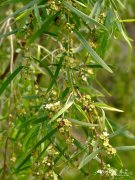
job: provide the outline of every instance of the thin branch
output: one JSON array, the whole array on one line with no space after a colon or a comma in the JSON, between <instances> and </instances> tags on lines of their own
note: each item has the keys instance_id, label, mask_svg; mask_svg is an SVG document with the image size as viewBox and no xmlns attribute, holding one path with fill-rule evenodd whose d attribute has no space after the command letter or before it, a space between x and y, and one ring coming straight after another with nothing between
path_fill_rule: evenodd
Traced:
<instances>
[{"instance_id":1,"label":"thin branch","mask_svg":"<svg viewBox=\"0 0 135 180\"><path fill-rule=\"evenodd\" d=\"M8 149L9 137L10 121L11 106L12 102L13 92L13 80L10 84L11 94L10 93L9 108L8 117L6 127L6 139L4 149L4 155L3 170L3 175L2 173L3 180L7 179L6 178L7 162ZM10 56L10 74L12 74L13 70L14 53L14 48L13 39L13 35L8 36L10 37L10 47L11 51ZM12 30L10 23L11 19L12 18L8 19L8 22L7 22L9 29L10 33Z\"/></svg>"}]
</instances>

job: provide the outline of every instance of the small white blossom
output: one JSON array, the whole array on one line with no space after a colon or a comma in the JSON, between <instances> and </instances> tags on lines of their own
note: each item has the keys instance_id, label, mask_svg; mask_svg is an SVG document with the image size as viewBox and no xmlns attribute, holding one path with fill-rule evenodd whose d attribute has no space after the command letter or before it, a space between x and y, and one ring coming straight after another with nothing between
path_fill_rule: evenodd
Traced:
<instances>
[{"instance_id":1,"label":"small white blossom","mask_svg":"<svg viewBox=\"0 0 135 180\"><path fill-rule=\"evenodd\" d=\"M104 130L103 135L106 137L109 135L106 130L105 132Z\"/></svg>"},{"instance_id":2,"label":"small white blossom","mask_svg":"<svg viewBox=\"0 0 135 180\"><path fill-rule=\"evenodd\" d=\"M117 175L116 170L114 169L110 169L110 174L112 177Z\"/></svg>"},{"instance_id":3,"label":"small white blossom","mask_svg":"<svg viewBox=\"0 0 135 180\"><path fill-rule=\"evenodd\" d=\"M87 82L87 79L85 75L82 75L82 80L86 82Z\"/></svg>"},{"instance_id":4,"label":"small white blossom","mask_svg":"<svg viewBox=\"0 0 135 180\"><path fill-rule=\"evenodd\" d=\"M97 174L103 174L103 171L101 169L97 171Z\"/></svg>"},{"instance_id":5,"label":"small white blossom","mask_svg":"<svg viewBox=\"0 0 135 180\"><path fill-rule=\"evenodd\" d=\"M51 107L55 106L54 105L50 103L51 104L46 104L45 107L45 109L49 109L50 111Z\"/></svg>"}]
</instances>

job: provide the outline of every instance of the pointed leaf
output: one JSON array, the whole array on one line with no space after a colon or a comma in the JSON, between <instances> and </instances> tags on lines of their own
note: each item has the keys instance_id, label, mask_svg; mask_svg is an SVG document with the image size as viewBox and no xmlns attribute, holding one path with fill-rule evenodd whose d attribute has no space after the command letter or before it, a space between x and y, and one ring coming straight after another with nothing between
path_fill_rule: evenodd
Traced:
<instances>
[{"instance_id":1,"label":"pointed leaf","mask_svg":"<svg viewBox=\"0 0 135 180\"><path fill-rule=\"evenodd\" d=\"M126 151L135 150L135 146L118 146L120 147L115 147L116 150L122 151Z\"/></svg>"},{"instance_id":2,"label":"pointed leaf","mask_svg":"<svg viewBox=\"0 0 135 180\"><path fill-rule=\"evenodd\" d=\"M75 33L77 38L82 44L85 49L89 52L93 59L97 62L104 68L108 71L112 73L112 70L110 68L101 58L92 48L91 46L90 48L90 46L86 40L79 31L75 30L74 29L74 33Z\"/></svg>"},{"instance_id":3,"label":"pointed leaf","mask_svg":"<svg viewBox=\"0 0 135 180\"><path fill-rule=\"evenodd\" d=\"M84 112L80 105L76 104L74 104L75 106L79 111L86 119L89 123L89 120L86 113Z\"/></svg>"},{"instance_id":4,"label":"pointed leaf","mask_svg":"<svg viewBox=\"0 0 135 180\"><path fill-rule=\"evenodd\" d=\"M21 70L22 70L23 66L19 66L10 76L6 79L0 88L0 95L1 95L11 82Z\"/></svg>"},{"instance_id":5,"label":"pointed leaf","mask_svg":"<svg viewBox=\"0 0 135 180\"><path fill-rule=\"evenodd\" d=\"M67 2L63 0L60 1L65 5L66 9L67 8L74 13L84 20L87 24L89 23L95 25L96 25L101 28L106 30L106 27L101 24L87 15L77 9Z\"/></svg>"},{"instance_id":6,"label":"pointed leaf","mask_svg":"<svg viewBox=\"0 0 135 180\"><path fill-rule=\"evenodd\" d=\"M111 111L124 112L122 110L115 108L103 103L94 103L95 106L100 108L103 109Z\"/></svg>"},{"instance_id":7,"label":"pointed leaf","mask_svg":"<svg viewBox=\"0 0 135 180\"><path fill-rule=\"evenodd\" d=\"M96 157L99 152L99 149L97 149L97 150L93 152L84 159L83 160L80 164L79 167L80 170L82 168L94 158Z\"/></svg>"},{"instance_id":8,"label":"pointed leaf","mask_svg":"<svg viewBox=\"0 0 135 180\"><path fill-rule=\"evenodd\" d=\"M49 121L49 125L51 123L56 119L68 109L72 106L73 102L74 101L70 101L66 104L65 105L59 112L55 114L51 120Z\"/></svg>"},{"instance_id":9,"label":"pointed leaf","mask_svg":"<svg viewBox=\"0 0 135 180\"><path fill-rule=\"evenodd\" d=\"M93 124L81 121L74 119L68 118L69 122L70 120L71 122L84 127L95 127L100 125L97 124Z\"/></svg>"}]
</instances>

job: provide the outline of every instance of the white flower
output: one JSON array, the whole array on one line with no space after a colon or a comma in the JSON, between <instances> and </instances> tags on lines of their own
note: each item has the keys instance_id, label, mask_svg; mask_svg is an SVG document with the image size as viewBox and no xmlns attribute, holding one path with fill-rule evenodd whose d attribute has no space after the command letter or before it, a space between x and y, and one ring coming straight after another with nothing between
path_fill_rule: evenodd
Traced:
<instances>
[{"instance_id":1,"label":"white flower","mask_svg":"<svg viewBox=\"0 0 135 180\"><path fill-rule=\"evenodd\" d=\"M57 102L53 104L55 105L56 106L60 105L60 101Z\"/></svg>"},{"instance_id":2,"label":"white flower","mask_svg":"<svg viewBox=\"0 0 135 180\"><path fill-rule=\"evenodd\" d=\"M87 82L87 79L85 75L82 75L82 80L86 82Z\"/></svg>"},{"instance_id":3,"label":"white flower","mask_svg":"<svg viewBox=\"0 0 135 180\"><path fill-rule=\"evenodd\" d=\"M101 169L97 171L97 174L103 174L103 171Z\"/></svg>"},{"instance_id":4,"label":"white flower","mask_svg":"<svg viewBox=\"0 0 135 180\"><path fill-rule=\"evenodd\" d=\"M106 130L105 132L104 130L103 135L106 137L109 135Z\"/></svg>"},{"instance_id":5,"label":"white flower","mask_svg":"<svg viewBox=\"0 0 135 180\"><path fill-rule=\"evenodd\" d=\"M117 174L115 169L110 169L110 172L111 176L116 176Z\"/></svg>"},{"instance_id":6,"label":"white flower","mask_svg":"<svg viewBox=\"0 0 135 180\"><path fill-rule=\"evenodd\" d=\"M45 109L52 109L50 108L54 106L54 105L50 103L51 104L46 104L45 107Z\"/></svg>"}]
</instances>

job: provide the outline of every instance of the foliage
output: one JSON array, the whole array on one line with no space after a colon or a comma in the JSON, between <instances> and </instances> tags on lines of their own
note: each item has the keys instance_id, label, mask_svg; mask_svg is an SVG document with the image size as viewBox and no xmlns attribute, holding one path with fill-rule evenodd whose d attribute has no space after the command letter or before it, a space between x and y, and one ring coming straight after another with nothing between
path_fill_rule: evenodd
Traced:
<instances>
[{"instance_id":1,"label":"foliage","mask_svg":"<svg viewBox=\"0 0 135 180\"><path fill-rule=\"evenodd\" d=\"M111 144L112 138L122 133L123 129L109 119L106 115L106 111L114 111L120 113L123 111L106 103L105 96L110 95L105 87L105 83L102 85L98 78L101 69L108 75L113 72L115 68L110 61L106 60L108 51L111 47L111 42L117 39L124 39L130 49L131 47L130 37L128 37L124 27L123 22L119 15L119 9L125 8L120 0L108 0L104 1L100 0L95 1L93 0L80 1L76 0L64 0L56 1L48 0L21 1L8 0L0 2L0 6L4 9L8 8L8 11L3 16L1 20L0 38L0 43L2 51L0 54L2 63L1 76L0 96L1 102L1 140L1 147L3 147L4 157L3 163L1 166L1 177L4 179L55 179L87 179L96 178L107 179L112 179L124 177L130 178L133 174L123 171L121 174L122 164L117 152L120 151L135 150L135 145L128 146L124 145L116 147ZM96 88L97 83L100 88Z\"/></svg>"}]
</instances>

